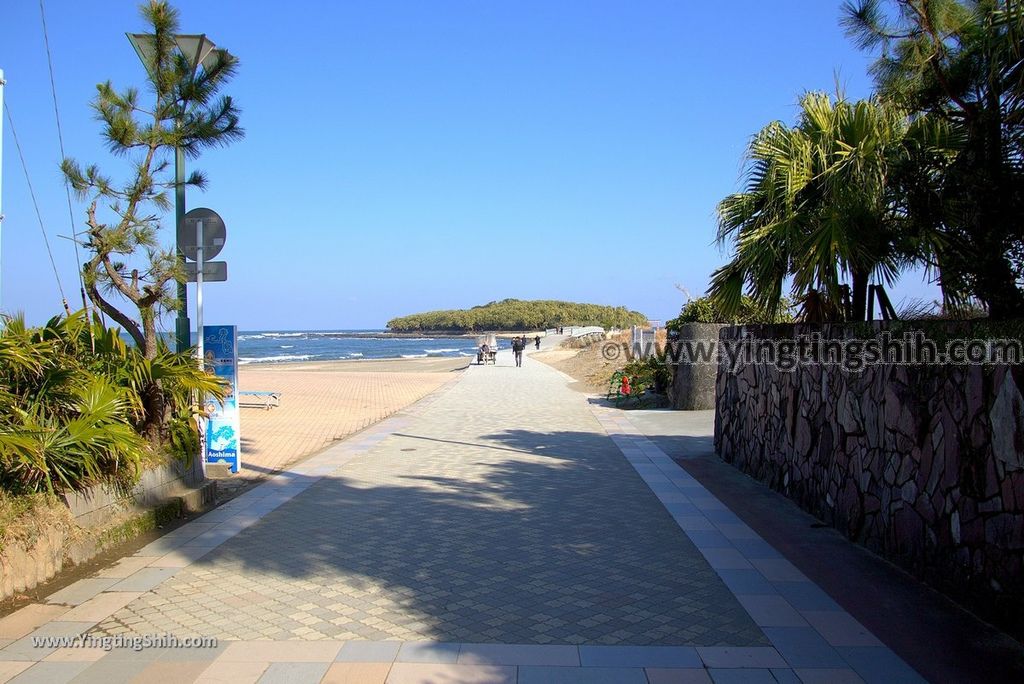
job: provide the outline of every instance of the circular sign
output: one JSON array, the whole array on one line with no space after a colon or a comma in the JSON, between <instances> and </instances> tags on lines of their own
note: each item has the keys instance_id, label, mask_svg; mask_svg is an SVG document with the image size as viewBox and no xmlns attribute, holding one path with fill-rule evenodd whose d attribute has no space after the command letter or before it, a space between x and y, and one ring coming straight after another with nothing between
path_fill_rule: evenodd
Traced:
<instances>
[{"instance_id":1,"label":"circular sign","mask_svg":"<svg viewBox=\"0 0 1024 684\"><path fill-rule=\"evenodd\" d=\"M197 208L189 211L185 214L183 225L179 226L177 238L178 247L184 254L186 258L195 261L197 250L197 223L202 221L202 235L203 257L204 262L214 259L221 251L226 240L226 226L221 217L213 210L206 208Z\"/></svg>"}]
</instances>

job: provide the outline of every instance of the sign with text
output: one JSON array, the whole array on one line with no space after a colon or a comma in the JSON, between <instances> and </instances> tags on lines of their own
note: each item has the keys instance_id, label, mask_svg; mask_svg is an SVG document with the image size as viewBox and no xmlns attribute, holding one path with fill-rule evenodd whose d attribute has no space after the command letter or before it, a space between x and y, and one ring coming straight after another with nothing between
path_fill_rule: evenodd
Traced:
<instances>
[{"instance_id":1,"label":"sign with text","mask_svg":"<svg viewBox=\"0 0 1024 684\"><path fill-rule=\"evenodd\" d=\"M207 399L207 410L209 414L206 433L205 459L207 463L227 463L234 474L239 471L241 463L240 432L240 421L237 390L238 379L237 334L236 326L204 326L202 331L204 346L204 365L207 370L228 383L228 393L222 404L211 398Z\"/></svg>"}]
</instances>

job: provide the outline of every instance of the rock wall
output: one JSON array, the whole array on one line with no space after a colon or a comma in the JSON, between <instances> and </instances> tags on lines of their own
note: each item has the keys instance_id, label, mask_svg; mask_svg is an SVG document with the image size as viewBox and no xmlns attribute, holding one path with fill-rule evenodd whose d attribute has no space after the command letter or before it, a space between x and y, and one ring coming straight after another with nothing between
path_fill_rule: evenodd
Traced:
<instances>
[{"instance_id":1,"label":"rock wall","mask_svg":"<svg viewBox=\"0 0 1024 684\"><path fill-rule=\"evenodd\" d=\"M747 365L732 373L724 364L718 368L715 431L715 443L718 456L788 496L816 516L1019 635L1024 631L1024 397L1024 366L874 365L855 373L830 365L801 365L787 373L770 364ZM747 336L757 339L781 339L817 331L830 340L865 336L861 326L739 326L722 330L721 343Z\"/></svg>"},{"instance_id":2,"label":"rock wall","mask_svg":"<svg viewBox=\"0 0 1024 684\"><path fill-rule=\"evenodd\" d=\"M181 511L200 512L215 503L216 491L215 481L203 481L202 464L197 459L187 468L178 463L153 467L143 472L138 483L129 495L125 496L106 486L98 486L65 495L64 500L67 510L62 519L48 520L40 524L29 542L8 544L0 547L0 600L31 589L55 576L67 564L77 564L88 560L112 544L116 544L152 527L154 512L172 502L173 518Z\"/></svg>"}]
</instances>

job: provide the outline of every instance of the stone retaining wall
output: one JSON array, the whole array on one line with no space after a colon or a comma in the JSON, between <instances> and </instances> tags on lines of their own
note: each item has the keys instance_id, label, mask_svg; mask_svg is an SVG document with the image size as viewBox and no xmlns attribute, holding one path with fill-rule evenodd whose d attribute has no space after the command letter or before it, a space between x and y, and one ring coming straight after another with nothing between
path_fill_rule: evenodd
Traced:
<instances>
[{"instance_id":1,"label":"stone retaining wall","mask_svg":"<svg viewBox=\"0 0 1024 684\"><path fill-rule=\"evenodd\" d=\"M174 518L184 511L198 512L214 503L216 488L212 481L204 483L200 464L197 459L190 468L176 463L146 469L130 495L123 495L106 486L98 486L64 496L69 514L64 520L54 520L40 526L28 544L9 544L0 549L0 600L31 589L49 580L62 570L65 564L77 564L88 560L108 547L151 529L165 517Z\"/></svg>"},{"instance_id":2,"label":"stone retaining wall","mask_svg":"<svg viewBox=\"0 0 1024 684\"><path fill-rule=\"evenodd\" d=\"M854 374L837 366L802 365L786 373L771 364L748 365L734 373L720 366L717 377L715 443L718 456L783 493L816 516L1017 633L1024 628L1024 400L1024 366L944 366L874 365ZM723 329L720 340L786 338L817 331L830 340L865 336L862 326L742 326ZM962 325L931 328L929 335L964 336Z\"/></svg>"}]
</instances>

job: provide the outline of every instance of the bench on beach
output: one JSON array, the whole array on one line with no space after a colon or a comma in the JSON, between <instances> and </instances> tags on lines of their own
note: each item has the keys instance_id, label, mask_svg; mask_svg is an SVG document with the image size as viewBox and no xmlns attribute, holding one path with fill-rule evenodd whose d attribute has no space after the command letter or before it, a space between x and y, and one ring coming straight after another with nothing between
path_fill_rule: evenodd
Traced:
<instances>
[{"instance_id":1,"label":"bench on beach","mask_svg":"<svg viewBox=\"0 0 1024 684\"><path fill-rule=\"evenodd\" d=\"M262 408L267 410L280 405L281 392L273 391L238 391L239 407L249 407Z\"/></svg>"}]
</instances>

